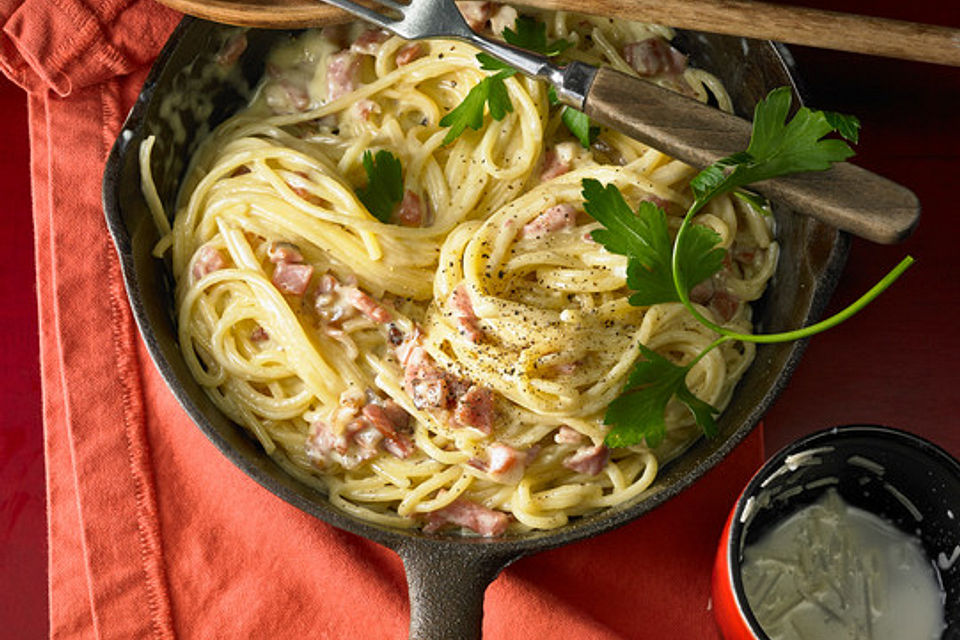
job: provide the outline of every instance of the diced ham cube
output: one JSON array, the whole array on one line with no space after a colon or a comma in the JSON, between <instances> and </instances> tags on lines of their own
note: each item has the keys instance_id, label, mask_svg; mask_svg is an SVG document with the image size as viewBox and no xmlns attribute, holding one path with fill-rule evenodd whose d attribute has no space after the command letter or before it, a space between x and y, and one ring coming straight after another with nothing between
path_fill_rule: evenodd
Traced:
<instances>
[{"instance_id":1,"label":"diced ham cube","mask_svg":"<svg viewBox=\"0 0 960 640\"><path fill-rule=\"evenodd\" d=\"M585 446L580 448L562 461L563 466L580 473L593 476L597 475L606 465L609 459L609 450L604 444L593 446Z\"/></svg>"},{"instance_id":2,"label":"diced ham cube","mask_svg":"<svg viewBox=\"0 0 960 640\"><path fill-rule=\"evenodd\" d=\"M198 251L191 271L194 280L198 280L204 276L227 266L227 262L222 253L217 249L209 245L203 245Z\"/></svg>"},{"instance_id":3,"label":"diced ham cube","mask_svg":"<svg viewBox=\"0 0 960 640\"><path fill-rule=\"evenodd\" d=\"M622 54L625 61L639 76L648 77L664 75L680 75L687 67L687 57L673 47L664 39L657 37L652 37L639 41L626 44L623 49Z\"/></svg>"},{"instance_id":4,"label":"diced ham cube","mask_svg":"<svg viewBox=\"0 0 960 640\"><path fill-rule=\"evenodd\" d=\"M461 284L454 289L452 296L452 305L457 321L460 333L474 343L482 342L483 332L478 323L478 319L475 314L469 294L466 289L465 285Z\"/></svg>"},{"instance_id":5,"label":"diced ham cube","mask_svg":"<svg viewBox=\"0 0 960 640\"><path fill-rule=\"evenodd\" d=\"M326 272L318 279L317 292L319 293L326 294L334 292L337 286L339 286L339 282L333 274Z\"/></svg>"},{"instance_id":6,"label":"diced ham cube","mask_svg":"<svg viewBox=\"0 0 960 640\"><path fill-rule=\"evenodd\" d=\"M418 325L414 325L414 329L409 335L405 336L396 348L396 354L401 366L405 369L412 365L417 366L413 359L420 359L425 353L422 347L421 341L422 333Z\"/></svg>"},{"instance_id":7,"label":"diced ham cube","mask_svg":"<svg viewBox=\"0 0 960 640\"><path fill-rule=\"evenodd\" d=\"M386 399L382 406L387 419L392 423L397 431L404 431L409 428L410 414L397 403L391 399Z\"/></svg>"},{"instance_id":8,"label":"diced ham cube","mask_svg":"<svg viewBox=\"0 0 960 640\"><path fill-rule=\"evenodd\" d=\"M376 102L369 99L362 99L353 105L353 108L362 120L369 121L372 115L381 113L381 106Z\"/></svg>"},{"instance_id":9,"label":"diced ham cube","mask_svg":"<svg viewBox=\"0 0 960 640\"><path fill-rule=\"evenodd\" d=\"M371 424L379 430L386 436L392 435L396 432L396 428L387 415L382 406L375 404L368 404L362 408L362 415L369 420Z\"/></svg>"},{"instance_id":10,"label":"diced ham cube","mask_svg":"<svg viewBox=\"0 0 960 640\"><path fill-rule=\"evenodd\" d=\"M345 454L349 445L345 435L337 435L325 422L317 421L311 425L311 431L305 443L305 452L309 459L317 466L322 468L332 461L334 453Z\"/></svg>"},{"instance_id":11,"label":"diced ham cube","mask_svg":"<svg viewBox=\"0 0 960 640\"><path fill-rule=\"evenodd\" d=\"M269 339L269 335L267 331L261 326L257 326L250 334L250 340L254 342L263 342Z\"/></svg>"},{"instance_id":12,"label":"diced ham cube","mask_svg":"<svg viewBox=\"0 0 960 640\"><path fill-rule=\"evenodd\" d=\"M223 45L215 56L215 60L218 65L225 67L229 67L238 60L247 47L247 39L245 31L240 31L231 36Z\"/></svg>"},{"instance_id":13,"label":"diced ham cube","mask_svg":"<svg viewBox=\"0 0 960 640\"><path fill-rule=\"evenodd\" d=\"M283 293L293 295L303 295L308 286L314 270L312 265L287 262L280 262L276 264L271 280L274 285Z\"/></svg>"},{"instance_id":14,"label":"diced ham cube","mask_svg":"<svg viewBox=\"0 0 960 640\"><path fill-rule=\"evenodd\" d=\"M584 441L585 436L574 429L566 425L561 425L554 436L554 441L558 444L579 444Z\"/></svg>"},{"instance_id":15,"label":"diced ham cube","mask_svg":"<svg viewBox=\"0 0 960 640\"><path fill-rule=\"evenodd\" d=\"M521 229L520 237L540 237L556 231L573 227L576 221L576 208L568 203L562 203L548 208Z\"/></svg>"},{"instance_id":16,"label":"diced ham cube","mask_svg":"<svg viewBox=\"0 0 960 640\"><path fill-rule=\"evenodd\" d=\"M423 205L421 199L414 191L407 189L399 206L396 213L396 220L401 226L412 227L418 227L422 226L424 219Z\"/></svg>"},{"instance_id":17,"label":"diced ham cube","mask_svg":"<svg viewBox=\"0 0 960 640\"><path fill-rule=\"evenodd\" d=\"M436 367L432 359L422 347L417 346L411 350L405 366L404 377L405 388L417 408L447 408L449 400L449 387L447 377L443 371Z\"/></svg>"},{"instance_id":18,"label":"diced ham cube","mask_svg":"<svg viewBox=\"0 0 960 640\"><path fill-rule=\"evenodd\" d=\"M353 437L354 441L363 449L375 451L380 443L383 441L384 437L381 431L372 425L369 425L355 433Z\"/></svg>"},{"instance_id":19,"label":"diced ham cube","mask_svg":"<svg viewBox=\"0 0 960 640\"><path fill-rule=\"evenodd\" d=\"M692 287L689 293L689 297L692 302L709 307L725 322L730 320L736 313L740 305L740 300L734 295L725 290L722 286L710 278Z\"/></svg>"},{"instance_id":20,"label":"diced ham cube","mask_svg":"<svg viewBox=\"0 0 960 640\"><path fill-rule=\"evenodd\" d=\"M303 263L303 257L296 245L288 242L278 241L274 241L269 246L267 252L267 257L271 262L276 264L281 262L296 263Z\"/></svg>"},{"instance_id":21,"label":"diced ham cube","mask_svg":"<svg viewBox=\"0 0 960 640\"><path fill-rule=\"evenodd\" d=\"M505 484L516 484L522 479L527 461L527 454L501 442L494 442L487 447L487 472L497 480Z\"/></svg>"},{"instance_id":22,"label":"diced ham cube","mask_svg":"<svg viewBox=\"0 0 960 640\"><path fill-rule=\"evenodd\" d=\"M411 439L405 434L397 434L393 437L384 439L383 446L385 450L394 456L400 459L407 459L415 450L415 446Z\"/></svg>"},{"instance_id":23,"label":"diced ham cube","mask_svg":"<svg viewBox=\"0 0 960 640\"><path fill-rule=\"evenodd\" d=\"M688 295L690 300L698 304L705 305L710 302L715 292L715 287L712 278L708 278L691 288Z\"/></svg>"},{"instance_id":24,"label":"diced ham cube","mask_svg":"<svg viewBox=\"0 0 960 640\"><path fill-rule=\"evenodd\" d=\"M736 313L740 305L739 298L730 293L722 289L716 292L710 301L710 307L715 310L721 319L725 322L731 320Z\"/></svg>"},{"instance_id":25,"label":"diced ham cube","mask_svg":"<svg viewBox=\"0 0 960 640\"><path fill-rule=\"evenodd\" d=\"M359 85L360 62L360 56L348 50L344 50L332 55L327 67L327 101L333 101L356 90Z\"/></svg>"},{"instance_id":26,"label":"diced ham cube","mask_svg":"<svg viewBox=\"0 0 960 640\"><path fill-rule=\"evenodd\" d=\"M396 63L398 67L404 66L423 56L424 52L424 48L420 42L412 42L400 48L396 55Z\"/></svg>"},{"instance_id":27,"label":"diced ham cube","mask_svg":"<svg viewBox=\"0 0 960 640\"><path fill-rule=\"evenodd\" d=\"M366 30L358 36L356 40L350 45L350 50L356 53L373 56L377 54L380 48L380 45L390 38L390 34L383 30L378 28L372 28Z\"/></svg>"},{"instance_id":28,"label":"diced ham cube","mask_svg":"<svg viewBox=\"0 0 960 640\"><path fill-rule=\"evenodd\" d=\"M374 322L381 324L385 324L391 321L392 317L389 311L370 296L356 287L346 287L342 289L345 299L357 310Z\"/></svg>"},{"instance_id":29,"label":"diced ham cube","mask_svg":"<svg viewBox=\"0 0 960 640\"><path fill-rule=\"evenodd\" d=\"M576 143L570 142L563 142L545 151L540 177L541 182L548 181L553 179L570 171L572 167L573 160L576 154Z\"/></svg>"},{"instance_id":30,"label":"diced ham cube","mask_svg":"<svg viewBox=\"0 0 960 640\"><path fill-rule=\"evenodd\" d=\"M492 13L494 7L493 2L469 0L458 3L459 8L465 20L472 30L476 31L480 31L484 28Z\"/></svg>"},{"instance_id":31,"label":"diced ham cube","mask_svg":"<svg viewBox=\"0 0 960 640\"><path fill-rule=\"evenodd\" d=\"M403 460L413 453L414 449L412 441L404 434L398 431L399 424L393 420L402 420L397 410L404 411L395 402L388 411L384 406L376 404L367 404L362 411L363 416L384 436L383 444L385 449L393 455ZM403 412L404 419L409 417Z\"/></svg>"},{"instance_id":32,"label":"diced ham cube","mask_svg":"<svg viewBox=\"0 0 960 640\"><path fill-rule=\"evenodd\" d=\"M458 498L450 504L436 511L427 514L428 521L422 530L427 533L433 533L440 530L445 526L451 524L467 528L484 537L493 537L501 535L505 532L509 524L509 518L506 513L493 510L463 498Z\"/></svg>"},{"instance_id":33,"label":"diced ham cube","mask_svg":"<svg viewBox=\"0 0 960 640\"><path fill-rule=\"evenodd\" d=\"M306 110L310 104L310 97L306 85L282 76L267 83L264 89L265 101L275 114L290 114Z\"/></svg>"},{"instance_id":34,"label":"diced ham cube","mask_svg":"<svg viewBox=\"0 0 960 640\"><path fill-rule=\"evenodd\" d=\"M454 421L457 425L475 428L486 434L492 433L494 413L494 398L491 390L477 385L473 385L458 399L454 415Z\"/></svg>"}]
</instances>

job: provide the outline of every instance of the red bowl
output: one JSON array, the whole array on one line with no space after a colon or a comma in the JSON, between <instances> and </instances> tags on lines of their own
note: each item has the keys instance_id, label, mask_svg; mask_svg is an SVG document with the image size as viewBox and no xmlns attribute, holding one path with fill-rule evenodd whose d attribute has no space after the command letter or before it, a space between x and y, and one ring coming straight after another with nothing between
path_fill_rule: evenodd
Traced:
<instances>
[{"instance_id":1,"label":"red bowl","mask_svg":"<svg viewBox=\"0 0 960 640\"><path fill-rule=\"evenodd\" d=\"M851 425L821 431L790 444L770 459L751 479L733 507L723 530L715 559L712 583L712 604L715 619L725 640L769 640L749 606L741 577L742 550L775 524L820 498L827 489L822 480L837 479L831 484L848 504L878 515L910 535L917 535L928 557L935 561L940 555L950 558L960 542L960 463L940 448L914 435L892 428L867 425ZM946 597L944 616L946 627L942 635L945 639L960 638L960 562L940 562L939 575ZM879 472L848 462L853 455L876 463Z\"/></svg>"}]
</instances>

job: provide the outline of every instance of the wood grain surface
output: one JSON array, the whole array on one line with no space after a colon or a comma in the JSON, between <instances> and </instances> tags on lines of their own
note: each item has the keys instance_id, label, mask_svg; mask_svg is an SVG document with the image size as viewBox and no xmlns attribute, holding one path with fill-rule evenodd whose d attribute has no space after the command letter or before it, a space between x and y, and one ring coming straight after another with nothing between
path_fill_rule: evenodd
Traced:
<instances>
[{"instance_id":1,"label":"wood grain surface","mask_svg":"<svg viewBox=\"0 0 960 640\"><path fill-rule=\"evenodd\" d=\"M573 10L585 13L667 24L679 28L773 40L786 43L956 66L960 66L960 29L949 27L818 9L742 0L525 0L522 4L544 9ZM207 19L235 25L280 28L319 26L345 20L344 12L316 0L159 0L164 4L179 11Z\"/></svg>"},{"instance_id":2,"label":"wood grain surface","mask_svg":"<svg viewBox=\"0 0 960 640\"><path fill-rule=\"evenodd\" d=\"M748 121L706 106L696 101L608 68L602 68L598 72L586 99L585 112L593 118L695 166L704 167L722 158L746 149L750 139L751 126ZM900 242L909 236L919 220L919 202L911 191L885 178L848 163L839 163L827 171L780 178L758 183L752 187L769 198L794 210L871 241L886 244Z\"/></svg>"}]
</instances>

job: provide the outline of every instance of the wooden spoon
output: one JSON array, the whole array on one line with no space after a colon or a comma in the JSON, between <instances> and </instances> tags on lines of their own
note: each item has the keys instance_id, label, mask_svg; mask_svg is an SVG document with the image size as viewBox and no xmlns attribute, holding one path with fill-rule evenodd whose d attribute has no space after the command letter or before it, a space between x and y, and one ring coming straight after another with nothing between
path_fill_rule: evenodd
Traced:
<instances>
[{"instance_id":1,"label":"wooden spoon","mask_svg":"<svg viewBox=\"0 0 960 640\"><path fill-rule=\"evenodd\" d=\"M960 66L960 29L947 27L798 7L776 5L748 0L524 0L522 4L544 9L565 10L660 23L679 28L778 41L793 44L955 66ZM164 4L178 11L209 20L234 25L271 28L292 28L318 26L346 20L347 14L318 0L159 0Z\"/></svg>"}]
</instances>

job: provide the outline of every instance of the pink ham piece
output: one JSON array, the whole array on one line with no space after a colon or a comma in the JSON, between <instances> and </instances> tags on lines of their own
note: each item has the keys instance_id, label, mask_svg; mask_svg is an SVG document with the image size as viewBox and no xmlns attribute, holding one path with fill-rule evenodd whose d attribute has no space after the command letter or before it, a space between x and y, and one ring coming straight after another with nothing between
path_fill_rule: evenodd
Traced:
<instances>
[{"instance_id":1,"label":"pink ham piece","mask_svg":"<svg viewBox=\"0 0 960 640\"><path fill-rule=\"evenodd\" d=\"M486 471L497 480L506 484L516 484L522 479L527 461L527 454L501 442L494 442L487 447L487 458Z\"/></svg>"},{"instance_id":2,"label":"pink ham piece","mask_svg":"<svg viewBox=\"0 0 960 640\"><path fill-rule=\"evenodd\" d=\"M724 290L719 290L713 296L710 301L710 306L724 322L731 320L740 306L740 302L738 298L732 294Z\"/></svg>"},{"instance_id":3,"label":"pink ham piece","mask_svg":"<svg viewBox=\"0 0 960 640\"><path fill-rule=\"evenodd\" d=\"M372 115L381 113L381 108L379 104L369 99L362 99L354 104L352 108L353 108L359 117L365 121L369 121Z\"/></svg>"},{"instance_id":4,"label":"pink ham piece","mask_svg":"<svg viewBox=\"0 0 960 640\"><path fill-rule=\"evenodd\" d=\"M402 356L398 348L398 354L404 366L404 386L417 408L447 408L449 402L450 390L448 376L436 366L431 356L421 346L413 345Z\"/></svg>"},{"instance_id":5,"label":"pink ham piece","mask_svg":"<svg viewBox=\"0 0 960 640\"><path fill-rule=\"evenodd\" d=\"M366 30L358 36L356 40L350 45L350 51L361 54L374 56L378 53L380 46L391 36L387 32L381 29L375 29L371 28Z\"/></svg>"},{"instance_id":6,"label":"pink ham piece","mask_svg":"<svg viewBox=\"0 0 960 640\"><path fill-rule=\"evenodd\" d=\"M364 427L356 432L353 436L354 441L363 449L376 452L379 444L383 441L384 437L381 431L374 426L363 422Z\"/></svg>"},{"instance_id":7,"label":"pink ham piece","mask_svg":"<svg viewBox=\"0 0 960 640\"><path fill-rule=\"evenodd\" d=\"M267 83L264 88L264 94L267 104L275 114L290 114L306 110L310 104L310 97L306 85L292 80L286 77L281 77Z\"/></svg>"},{"instance_id":8,"label":"pink ham piece","mask_svg":"<svg viewBox=\"0 0 960 640\"><path fill-rule=\"evenodd\" d=\"M727 322L734 316L740 305L739 299L734 295L728 292L720 286L711 278L699 283L692 288L689 293L690 300L698 304L706 306L712 309L722 321Z\"/></svg>"},{"instance_id":9,"label":"pink ham piece","mask_svg":"<svg viewBox=\"0 0 960 640\"><path fill-rule=\"evenodd\" d=\"M418 42L414 42L404 46L398 50L395 61L398 67L404 66L419 58L424 54L424 50L422 44Z\"/></svg>"},{"instance_id":10,"label":"pink ham piece","mask_svg":"<svg viewBox=\"0 0 960 640\"><path fill-rule=\"evenodd\" d=\"M579 444L584 441L585 436L574 429L566 425L561 425L554 436L554 441L558 444Z\"/></svg>"},{"instance_id":11,"label":"pink ham piece","mask_svg":"<svg viewBox=\"0 0 960 640\"><path fill-rule=\"evenodd\" d=\"M225 67L229 67L238 60L247 47L247 38L245 32L239 32L228 38L216 55L215 60L218 65Z\"/></svg>"},{"instance_id":12,"label":"pink ham piece","mask_svg":"<svg viewBox=\"0 0 960 640\"><path fill-rule=\"evenodd\" d=\"M570 171L572 167L573 159L576 153L576 148L575 143L569 142L564 142L548 149L544 154L543 164L540 175L541 182L549 181Z\"/></svg>"},{"instance_id":13,"label":"pink ham piece","mask_svg":"<svg viewBox=\"0 0 960 640\"><path fill-rule=\"evenodd\" d=\"M388 400L389 408L376 404L368 404L362 409L362 414L369 422L375 428L383 435L383 447L390 453L396 457L404 459L413 453L414 449L413 443L408 436L397 429L406 429L409 417L404 410L392 400Z\"/></svg>"},{"instance_id":14,"label":"pink ham piece","mask_svg":"<svg viewBox=\"0 0 960 640\"><path fill-rule=\"evenodd\" d=\"M332 55L327 67L327 95L328 101L333 101L357 89L359 84L360 62L360 56L348 50L344 50Z\"/></svg>"},{"instance_id":15,"label":"pink ham piece","mask_svg":"<svg viewBox=\"0 0 960 640\"><path fill-rule=\"evenodd\" d=\"M520 237L540 237L556 231L574 227L576 220L576 208L566 202L548 208L521 229Z\"/></svg>"},{"instance_id":16,"label":"pink ham piece","mask_svg":"<svg viewBox=\"0 0 960 640\"><path fill-rule=\"evenodd\" d=\"M427 523L422 530L426 533L435 533L450 524L467 528L484 537L494 537L502 535L506 530L509 524L509 517L505 513L493 510L463 498L458 498L450 504L436 511L427 514Z\"/></svg>"},{"instance_id":17,"label":"pink ham piece","mask_svg":"<svg viewBox=\"0 0 960 640\"><path fill-rule=\"evenodd\" d=\"M483 30L491 16L495 5L491 2L469 0L458 3L459 8L470 28L475 31L479 31Z\"/></svg>"},{"instance_id":18,"label":"pink ham piece","mask_svg":"<svg viewBox=\"0 0 960 640\"><path fill-rule=\"evenodd\" d=\"M579 473L594 476L598 474L602 470L609 460L609 450L604 444L593 446L585 446L580 448L575 452L563 460L562 465Z\"/></svg>"},{"instance_id":19,"label":"pink ham piece","mask_svg":"<svg viewBox=\"0 0 960 640\"><path fill-rule=\"evenodd\" d=\"M209 245L203 245L198 251L191 271L194 280L198 280L204 276L227 266L227 262L222 253L217 249Z\"/></svg>"},{"instance_id":20,"label":"pink ham piece","mask_svg":"<svg viewBox=\"0 0 960 640\"><path fill-rule=\"evenodd\" d=\"M365 436L372 427L362 418L350 422L342 434L337 434L330 426L321 421L314 422L305 444L305 453L312 463L319 468L325 468L330 464L335 463L347 469L355 468L365 461L377 455L376 443L371 447L363 446L369 444ZM353 446L354 442L358 443L363 442L360 446Z\"/></svg>"},{"instance_id":21,"label":"pink ham piece","mask_svg":"<svg viewBox=\"0 0 960 640\"><path fill-rule=\"evenodd\" d=\"M278 241L274 241L268 246L267 255L269 261L276 264L281 262L298 263L303 263L303 257L296 245L288 242Z\"/></svg>"},{"instance_id":22,"label":"pink ham piece","mask_svg":"<svg viewBox=\"0 0 960 640\"><path fill-rule=\"evenodd\" d=\"M494 413L494 401L492 392L487 388L476 385L472 385L458 400L454 413L454 422L460 426L473 427L486 434L492 433Z\"/></svg>"},{"instance_id":23,"label":"pink ham piece","mask_svg":"<svg viewBox=\"0 0 960 640\"><path fill-rule=\"evenodd\" d=\"M391 321L392 317L389 311L366 293L356 287L344 287L342 291L346 300L358 311L374 322L381 324L385 324Z\"/></svg>"},{"instance_id":24,"label":"pink ham piece","mask_svg":"<svg viewBox=\"0 0 960 640\"><path fill-rule=\"evenodd\" d=\"M641 41L629 43L624 46L622 53L624 59L631 68L643 77L648 77L664 75L680 75L687 67L687 57L674 48L664 39L657 37L652 37Z\"/></svg>"},{"instance_id":25,"label":"pink ham piece","mask_svg":"<svg viewBox=\"0 0 960 640\"><path fill-rule=\"evenodd\" d=\"M691 288L688 295L690 300L698 304L705 305L709 303L715 292L715 287L712 278L708 278Z\"/></svg>"},{"instance_id":26,"label":"pink ham piece","mask_svg":"<svg viewBox=\"0 0 960 640\"><path fill-rule=\"evenodd\" d=\"M337 435L325 422L317 421L312 424L311 432L305 443L305 452L310 460L319 467L324 467L331 461L333 453L346 453L349 443L344 435Z\"/></svg>"},{"instance_id":27,"label":"pink ham piece","mask_svg":"<svg viewBox=\"0 0 960 640\"><path fill-rule=\"evenodd\" d=\"M418 227L422 226L424 219L424 212L422 202L418 194L411 190L407 189L396 212L395 219L401 226L412 227Z\"/></svg>"},{"instance_id":28,"label":"pink ham piece","mask_svg":"<svg viewBox=\"0 0 960 640\"><path fill-rule=\"evenodd\" d=\"M284 261L277 263L271 278L272 283L283 293L293 295L303 295L308 286L314 270L312 265Z\"/></svg>"},{"instance_id":29,"label":"pink ham piece","mask_svg":"<svg viewBox=\"0 0 960 640\"><path fill-rule=\"evenodd\" d=\"M482 341L483 335L482 329L478 326L478 319L474 312L469 294L466 289L465 285L461 284L454 289L452 296L452 305L457 321L460 333L469 339L472 343L478 343Z\"/></svg>"},{"instance_id":30,"label":"pink ham piece","mask_svg":"<svg viewBox=\"0 0 960 640\"><path fill-rule=\"evenodd\" d=\"M267 331L261 326L257 326L250 334L250 340L254 342L263 342L269 339L269 335Z\"/></svg>"}]
</instances>

